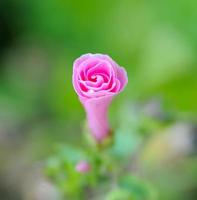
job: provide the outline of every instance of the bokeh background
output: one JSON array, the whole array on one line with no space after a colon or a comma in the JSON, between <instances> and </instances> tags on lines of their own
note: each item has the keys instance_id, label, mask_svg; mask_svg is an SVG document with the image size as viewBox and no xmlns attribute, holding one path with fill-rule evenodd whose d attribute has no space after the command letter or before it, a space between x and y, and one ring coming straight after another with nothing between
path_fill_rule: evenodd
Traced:
<instances>
[{"instance_id":1,"label":"bokeh background","mask_svg":"<svg viewBox=\"0 0 197 200\"><path fill-rule=\"evenodd\" d=\"M197 11L197 1L191 0L142 1L130 0L102 0L98 1L86 0L82 1L78 0L35 0L31 1L21 0L0 0L0 7L0 199L5 200L36 200L55 199L58 194L53 184L47 179L42 171L44 161L53 153L55 144L63 143L70 143L80 145L81 135L81 125L85 118L85 114L72 87L72 62L83 53L103 53L108 54L128 71L129 83L126 89L113 103L110 109L110 122L114 128L127 127L127 131L133 133L140 115L140 121L144 130L134 136L133 143L143 131L143 142L138 151L138 169L157 189L160 200L182 199L193 200L197 198L197 159L196 155L197 147L196 124L197 102Z\"/></svg>"}]
</instances>

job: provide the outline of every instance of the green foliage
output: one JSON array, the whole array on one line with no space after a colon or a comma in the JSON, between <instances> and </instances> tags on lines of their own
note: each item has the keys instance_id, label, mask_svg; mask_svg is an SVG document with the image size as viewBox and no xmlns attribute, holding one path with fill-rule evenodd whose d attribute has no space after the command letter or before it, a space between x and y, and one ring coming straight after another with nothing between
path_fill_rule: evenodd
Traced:
<instances>
[{"instance_id":1,"label":"green foliage","mask_svg":"<svg viewBox=\"0 0 197 200\"><path fill-rule=\"evenodd\" d=\"M131 200L133 199L129 191L122 189L115 189L112 191L107 195L106 200L124 200L122 199L127 200Z\"/></svg>"},{"instance_id":2,"label":"green foliage","mask_svg":"<svg viewBox=\"0 0 197 200\"><path fill-rule=\"evenodd\" d=\"M152 200L157 199L156 195L155 190L153 187L148 184L142 181L135 177L129 175L125 176L127 175L124 176L120 178L120 184L119 182L120 187L129 192L132 199L137 200L145 200L143 199Z\"/></svg>"},{"instance_id":3,"label":"green foliage","mask_svg":"<svg viewBox=\"0 0 197 200\"><path fill-rule=\"evenodd\" d=\"M192 127L196 123L197 103L197 70L196 66L197 62L197 24L197 1L193 0L138 1L132 0L121 1L107 0L96 1L88 0L35 0L31 1L23 0L1 0L0 5L0 20L1 28L0 33L1 39L0 54L0 129L2 142L0 151L10 165L9 153L18 159L27 156L29 160L37 160L50 157L47 163L46 172L63 194L71 199L92 199L97 197L98 200L131 199L155 198L151 186L147 186L146 180L154 183L154 190L158 191L160 200L189 199L197 199L193 197L187 197L188 193L195 193L196 186L196 159L184 159L180 165L175 164L182 154L169 161L162 161L161 151L166 157L170 157L169 146L160 141L164 132L177 123L189 123ZM106 144L98 146L82 123L85 114L72 87L72 64L74 59L87 52L108 54L121 65L125 67L128 73L129 83L125 91L114 100L110 109L110 122L114 130L114 136L107 139ZM80 174L75 171L75 164L82 159L89 160L93 169L87 174ZM154 137L159 137L155 144L159 150L156 154L153 144L150 151L155 153L154 159L160 167L156 168L147 150L148 143L155 142ZM151 166L146 167L145 156ZM20 154L10 147L20 149ZM174 165L171 170L167 170L170 164ZM180 136L174 139L175 143L179 141ZM180 166L188 166L180 170ZM124 177L128 173L128 180ZM80 134L83 128L84 135ZM9 169L15 168L9 165ZM9 139L13 142L8 144Z\"/></svg>"},{"instance_id":4,"label":"green foliage","mask_svg":"<svg viewBox=\"0 0 197 200\"><path fill-rule=\"evenodd\" d=\"M141 199L153 200L155 199L154 194L154 190L146 183L128 174L126 177L125 172L130 173L129 170L123 170L131 166L131 160L140 144L141 137L139 133L139 127L143 121L136 123L136 132L125 132L125 125L109 137L104 143L98 144L91 137L91 133L88 133L86 127L84 130L84 135L88 146L79 149L75 146L69 146L65 144L57 147L56 152L52 158L48 160L47 165L46 172L48 175L56 184L65 198L80 199L84 199L88 198L88 191L93 192L94 199L119 200L123 199L143 200ZM83 173L77 172L75 168L77 163L82 160L87 160L91 167L91 170L87 173ZM87 135L89 136L87 141ZM126 126L126 119L125 124Z\"/></svg>"}]
</instances>

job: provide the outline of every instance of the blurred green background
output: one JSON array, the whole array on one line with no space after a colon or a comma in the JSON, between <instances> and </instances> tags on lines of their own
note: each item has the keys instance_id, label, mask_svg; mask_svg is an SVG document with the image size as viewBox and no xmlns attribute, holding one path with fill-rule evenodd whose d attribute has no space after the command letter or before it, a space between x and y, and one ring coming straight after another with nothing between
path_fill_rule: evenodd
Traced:
<instances>
[{"instance_id":1,"label":"blurred green background","mask_svg":"<svg viewBox=\"0 0 197 200\"><path fill-rule=\"evenodd\" d=\"M113 127L121 127L125 116L129 119L137 115L132 111L121 115L126 106L137 107L142 115L157 114L154 120L146 121L144 125L146 129L150 127L152 133L153 121L161 118L169 123L163 132L173 132L175 136L169 139L163 139L164 135L155 129L156 134L151 134L145 151L140 157L142 169L148 161L152 163L149 174L152 183L158 185L159 199L197 199L196 185L197 175L196 169L197 165L196 152L197 141L196 137L197 89L197 11L197 1L191 0L142 1L130 0L102 0L98 1L86 0L82 1L78 0L29 0L0 0L0 164L0 199L4 200L31 199L53 199L54 189L41 175L42 161L52 154L55 144L67 142L80 145L81 131L81 125L86 116L72 87L72 62L83 53L103 53L108 54L128 71L129 83L126 89L113 103L110 109L110 120ZM162 163L162 158L172 154L169 150L169 143L162 142L167 140L171 142L173 147L180 139L184 151L178 154L178 165L175 160L170 166L164 167ZM32 189L38 183L43 185L43 190Z\"/></svg>"}]
</instances>

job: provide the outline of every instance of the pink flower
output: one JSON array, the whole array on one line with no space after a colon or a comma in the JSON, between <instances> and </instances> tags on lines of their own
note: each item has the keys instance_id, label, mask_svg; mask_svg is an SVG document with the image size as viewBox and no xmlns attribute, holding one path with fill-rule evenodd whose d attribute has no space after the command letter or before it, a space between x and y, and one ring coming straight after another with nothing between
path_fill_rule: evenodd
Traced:
<instances>
[{"instance_id":1,"label":"pink flower","mask_svg":"<svg viewBox=\"0 0 197 200\"><path fill-rule=\"evenodd\" d=\"M79 97L79 98L85 109L87 114L88 124L91 131L96 140L100 142L107 137L110 131L107 114L109 106L114 96L121 92L127 84L128 80L126 71L121 67L107 55L99 54L89 54L91 53L83 55L75 60L73 68L73 82L74 88Z\"/></svg>"},{"instance_id":2,"label":"pink flower","mask_svg":"<svg viewBox=\"0 0 197 200\"><path fill-rule=\"evenodd\" d=\"M85 173L90 171L90 166L88 162L83 160L79 162L76 166L76 171L77 171L81 173Z\"/></svg>"}]
</instances>

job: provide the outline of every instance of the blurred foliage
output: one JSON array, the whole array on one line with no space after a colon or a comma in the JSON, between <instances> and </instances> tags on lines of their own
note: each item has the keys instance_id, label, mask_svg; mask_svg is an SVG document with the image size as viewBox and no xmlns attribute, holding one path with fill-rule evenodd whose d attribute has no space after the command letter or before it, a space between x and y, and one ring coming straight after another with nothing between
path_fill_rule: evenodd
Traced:
<instances>
[{"instance_id":1,"label":"blurred foliage","mask_svg":"<svg viewBox=\"0 0 197 200\"><path fill-rule=\"evenodd\" d=\"M62 198L77 199L95 199L118 200L122 199L127 200L144 200L142 199L153 200L157 198L156 188L149 184L132 175L130 171L132 167L132 157L134 157L139 148L142 148L139 141L145 136L140 134L139 128L144 121L140 121L132 124L136 126L136 132L124 132L124 130L130 130L131 125L127 124L127 128L124 126L118 131L114 133L116 134L107 140L112 140L110 143L94 144L88 138L87 144L80 149L75 146L63 145L58 146L52 158L47 161L46 173L57 186L63 195ZM77 163L82 160L87 160L91 167L89 173L79 173L75 168ZM85 131L84 136L87 134Z\"/></svg>"},{"instance_id":2,"label":"blurred foliage","mask_svg":"<svg viewBox=\"0 0 197 200\"><path fill-rule=\"evenodd\" d=\"M117 1L119 0L98 1L84 0L32 0L0 0L0 7L0 146L0 162L3 163L0 168L0 173L5 174L3 170L13 168L25 160L28 164L54 156L49 162L49 175L53 177L61 188L72 191L72 185L65 186L66 170L75 178L70 181L80 190L79 184L84 184L85 180L74 172L73 166L79 157L95 157L83 150L87 147L82 140L83 121L85 117L83 109L72 87L72 64L74 59L87 52L108 54L128 71L129 83L125 91L114 100L110 109L110 121L115 132L113 146L106 152L105 164L110 165L110 156L116 158L114 162L123 162L127 166L132 163L132 176L128 176L129 187L132 191L138 189L145 193L149 186L141 186L141 179L156 185L158 191L159 199L196 199L196 162L195 155L176 156L171 158L172 150L162 136L178 123L190 125L195 130L197 106L197 66L197 22L197 1L193 0L140 1L132 0ZM108 188L108 199L130 199L130 192L124 187L116 187L112 191ZM173 144L181 138L181 135L169 139ZM174 131L181 134L182 128ZM131 197L131 199L144 198L143 197ZM193 137L189 130L188 137ZM195 136L192 140L195 144ZM94 182L90 175L89 179ZM94 147L90 145L90 150ZM116 170L120 170L120 165Z\"/></svg>"},{"instance_id":3,"label":"blurred foliage","mask_svg":"<svg viewBox=\"0 0 197 200\"><path fill-rule=\"evenodd\" d=\"M101 144L94 144L90 138L86 138L86 134L91 135L84 128L84 140L82 140L80 149L76 146L71 146L65 143L57 147L52 157L47 163L46 172L51 179L58 187L65 198L100 200L100 199L113 200L141 200L145 199L149 200L160 199L184 199L189 195L189 199L195 198L196 176L196 156L186 157L180 154L178 147L183 149L183 153L187 153L187 142L177 146L176 141L173 145L174 140L180 140L176 136L176 132L170 132L169 127L173 127L177 122L176 115L171 115L170 120L161 116L157 117L148 113L148 109L145 110L145 105L141 105L141 110L138 105L132 106L126 103L121 109L118 116L120 125L111 138L107 139L112 141ZM87 160L91 167L90 172L81 174L75 170L75 166L81 160ZM183 137L182 133L185 129L181 128L179 137ZM190 189L194 190L194 194L190 191L184 191ZM189 132L187 132L187 137L189 136ZM162 109L162 104L159 108Z\"/></svg>"}]
</instances>

